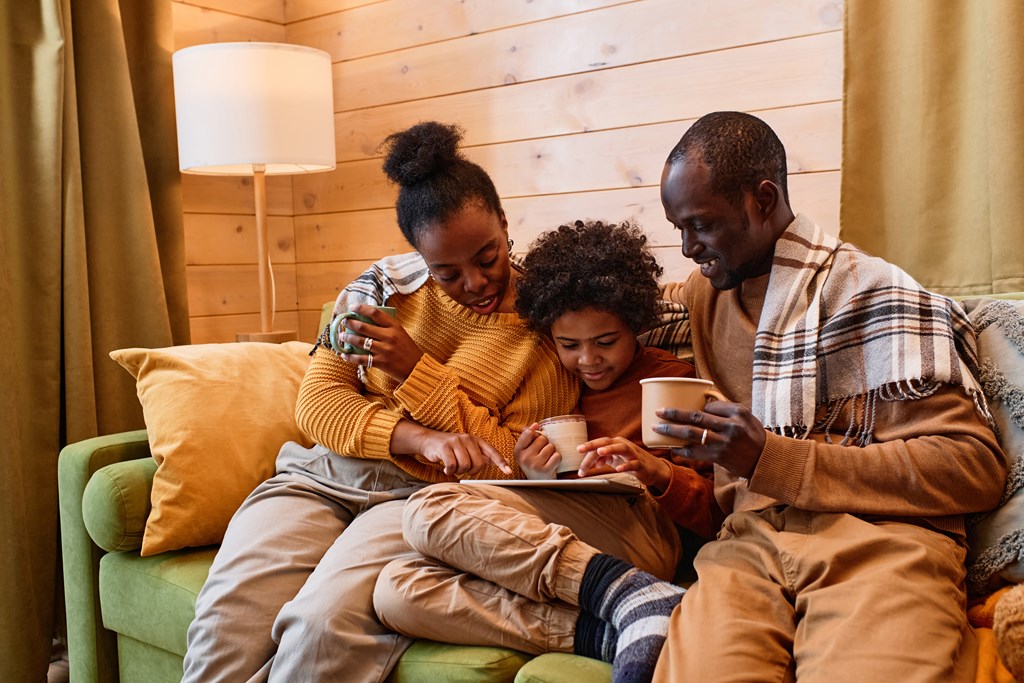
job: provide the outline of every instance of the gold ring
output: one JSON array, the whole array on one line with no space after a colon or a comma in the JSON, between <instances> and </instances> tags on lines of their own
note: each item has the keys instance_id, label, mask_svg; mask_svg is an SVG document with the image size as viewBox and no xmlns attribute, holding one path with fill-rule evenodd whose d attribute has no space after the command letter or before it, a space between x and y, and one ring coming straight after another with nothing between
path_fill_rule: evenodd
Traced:
<instances>
[{"instance_id":1,"label":"gold ring","mask_svg":"<svg viewBox=\"0 0 1024 683\"><path fill-rule=\"evenodd\" d=\"M702 436L700 441L700 445L703 446L706 444L706 441L708 433L708 429L706 427L703 431Z\"/></svg>"},{"instance_id":2,"label":"gold ring","mask_svg":"<svg viewBox=\"0 0 1024 683\"><path fill-rule=\"evenodd\" d=\"M364 349L369 352L371 349L374 340L371 338L367 337L364 341L363 346Z\"/></svg>"}]
</instances>

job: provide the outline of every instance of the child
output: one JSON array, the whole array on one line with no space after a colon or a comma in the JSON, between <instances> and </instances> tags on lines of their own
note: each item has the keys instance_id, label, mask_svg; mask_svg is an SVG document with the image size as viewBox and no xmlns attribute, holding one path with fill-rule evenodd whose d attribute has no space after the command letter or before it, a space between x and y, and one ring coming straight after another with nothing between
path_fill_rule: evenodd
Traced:
<instances>
[{"instance_id":1,"label":"child","mask_svg":"<svg viewBox=\"0 0 1024 683\"><path fill-rule=\"evenodd\" d=\"M578 475L587 476L612 468L619 472L632 471L676 523L703 538L712 538L721 519L712 519L710 468L704 462L690 467L675 465L667 458L667 450L648 452L642 442L639 380L649 377L694 377L694 366L663 350L639 345L636 337L656 318L659 277L663 271L646 246L646 238L637 227L626 222L619 226L578 221L542 235L532 247L524 263L527 274L519 284L516 302L517 311L533 330L552 336L562 365L580 378L584 386L575 412L585 415L590 441L580 447L585 456ZM539 432L536 423L522 433L516 445L515 456L528 479L552 479L562 458ZM704 492L694 496L693 489Z\"/></svg>"},{"instance_id":2,"label":"child","mask_svg":"<svg viewBox=\"0 0 1024 683\"><path fill-rule=\"evenodd\" d=\"M562 364L586 384L578 409L586 416L591 440L586 447L598 449L583 466L589 472L607 460L634 472L652 494L636 496L442 483L410 498L403 517L406 540L424 556L391 562L381 575L374 594L375 609L385 625L407 635L453 643L507 647L533 653L570 652L610 661L646 630L631 628L626 640L600 616L578 608L580 584L558 585L568 575L579 575L594 557L616 556L668 581L674 574L681 547L672 520L706 537L713 535L720 516L712 496L712 483L689 468L679 467L645 452L640 445L640 378L651 375L692 376L692 366L664 352L638 346L636 335L654 320L657 309L657 279L662 270L646 245L646 239L636 226L578 222L541 236L523 262L527 273L518 281L517 310L531 328L553 335ZM561 460L541 434L531 429L522 434L515 449L521 468L535 475L549 471ZM535 534L557 525L559 542L533 543ZM678 602L682 588L663 598ZM571 554L563 552L570 541L577 541Z\"/></svg>"}]
</instances>

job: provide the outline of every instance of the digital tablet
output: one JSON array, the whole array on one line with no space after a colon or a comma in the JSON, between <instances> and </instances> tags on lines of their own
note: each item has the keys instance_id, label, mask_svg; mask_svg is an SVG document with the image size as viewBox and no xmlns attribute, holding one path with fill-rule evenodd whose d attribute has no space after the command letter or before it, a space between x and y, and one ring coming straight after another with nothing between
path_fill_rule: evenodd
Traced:
<instances>
[{"instance_id":1,"label":"digital tablet","mask_svg":"<svg viewBox=\"0 0 1024 683\"><path fill-rule=\"evenodd\" d=\"M635 494L644 492L644 488L636 478L612 479L600 477L591 477L580 479L528 480L523 479L515 480L481 480L465 479L460 482L466 485L490 485L508 487L548 489L571 491L608 493Z\"/></svg>"}]
</instances>

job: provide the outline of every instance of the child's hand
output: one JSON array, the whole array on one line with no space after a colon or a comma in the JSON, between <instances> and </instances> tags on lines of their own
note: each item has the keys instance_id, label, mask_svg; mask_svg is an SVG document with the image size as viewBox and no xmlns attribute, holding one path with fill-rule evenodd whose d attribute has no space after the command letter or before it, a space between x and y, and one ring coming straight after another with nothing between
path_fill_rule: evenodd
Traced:
<instances>
[{"instance_id":1,"label":"child's hand","mask_svg":"<svg viewBox=\"0 0 1024 683\"><path fill-rule=\"evenodd\" d=\"M580 477L593 475L602 468L611 467L617 472L632 472L645 486L663 491L669 486L672 476L672 465L666 460L653 455L623 437L605 437L589 441L578 448L586 453L579 470Z\"/></svg>"},{"instance_id":2,"label":"child's hand","mask_svg":"<svg viewBox=\"0 0 1024 683\"><path fill-rule=\"evenodd\" d=\"M528 428L523 430L514 448L514 456L528 479L555 479L557 467L561 462L561 456L556 452L555 448L539 430L541 425L534 423Z\"/></svg>"}]
</instances>

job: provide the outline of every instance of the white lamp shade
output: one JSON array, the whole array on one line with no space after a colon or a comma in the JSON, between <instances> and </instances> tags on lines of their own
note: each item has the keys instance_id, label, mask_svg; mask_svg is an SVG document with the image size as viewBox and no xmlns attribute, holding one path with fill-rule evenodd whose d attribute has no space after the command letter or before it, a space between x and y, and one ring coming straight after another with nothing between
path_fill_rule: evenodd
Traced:
<instances>
[{"instance_id":1,"label":"white lamp shade","mask_svg":"<svg viewBox=\"0 0 1024 683\"><path fill-rule=\"evenodd\" d=\"M335 167L334 125L331 62L328 53L308 47L276 43L243 42L205 44L182 49L172 55L180 170L187 173L244 175L253 174L253 165L263 165L267 175L301 173L329 170Z\"/></svg>"}]
</instances>

